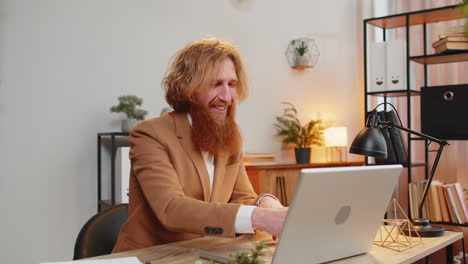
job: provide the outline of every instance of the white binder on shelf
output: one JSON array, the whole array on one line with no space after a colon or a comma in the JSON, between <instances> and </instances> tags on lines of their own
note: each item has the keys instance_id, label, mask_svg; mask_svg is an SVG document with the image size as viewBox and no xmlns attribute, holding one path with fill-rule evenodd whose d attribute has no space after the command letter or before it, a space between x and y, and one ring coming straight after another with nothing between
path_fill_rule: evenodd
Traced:
<instances>
[{"instance_id":1,"label":"white binder on shelf","mask_svg":"<svg viewBox=\"0 0 468 264\"><path fill-rule=\"evenodd\" d=\"M129 194L129 186L130 166L129 153L130 147L119 147L116 154L115 169L115 195L116 203L118 204L125 203L129 202L128 192Z\"/></svg>"},{"instance_id":2,"label":"white binder on shelf","mask_svg":"<svg viewBox=\"0 0 468 264\"><path fill-rule=\"evenodd\" d=\"M401 90L406 90L406 42L403 40L392 40L386 42L386 58L387 64L386 71L386 79L387 83L386 87L388 91Z\"/></svg>"},{"instance_id":3,"label":"white binder on shelf","mask_svg":"<svg viewBox=\"0 0 468 264\"><path fill-rule=\"evenodd\" d=\"M382 42L378 43L374 43L370 44L370 60L369 71L370 75L368 92L374 92L385 91L387 90L386 85L387 85L386 76L387 73L386 68L386 42Z\"/></svg>"}]
</instances>

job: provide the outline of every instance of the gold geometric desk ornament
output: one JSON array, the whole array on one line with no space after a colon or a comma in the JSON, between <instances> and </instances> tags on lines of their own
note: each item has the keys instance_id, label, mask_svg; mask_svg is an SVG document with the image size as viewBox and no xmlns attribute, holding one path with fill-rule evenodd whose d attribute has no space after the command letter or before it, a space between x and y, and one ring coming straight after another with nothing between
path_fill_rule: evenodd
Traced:
<instances>
[{"instance_id":1,"label":"gold geometric desk ornament","mask_svg":"<svg viewBox=\"0 0 468 264\"><path fill-rule=\"evenodd\" d=\"M413 225L396 199L393 199L389 205L386 210L387 214L393 216L393 219L384 219L379 231L378 236L379 240L374 241L374 244L379 246L400 252L413 247L423 242L418 232L415 230ZM403 230L408 230L413 231L418 236L412 236L411 233L413 232L408 232L409 236L404 234ZM397 217L400 215L404 216L401 218Z\"/></svg>"}]
</instances>

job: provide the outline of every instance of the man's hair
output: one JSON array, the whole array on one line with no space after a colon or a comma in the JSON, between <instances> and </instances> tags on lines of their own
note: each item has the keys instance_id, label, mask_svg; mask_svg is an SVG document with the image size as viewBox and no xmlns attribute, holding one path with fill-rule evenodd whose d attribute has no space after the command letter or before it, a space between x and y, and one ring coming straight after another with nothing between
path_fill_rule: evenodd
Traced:
<instances>
[{"instance_id":1,"label":"man's hair","mask_svg":"<svg viewBox=\"0 0 468 264\"><path fill-rule=\"evenodd\" d=\"M206 39L192 42L175 54L170 63L166 75L162 81L162 85L165 91L166 102L176 111L183 112L188 112L190 107L191 102L193 102L196 95L201 89L211 87L213 80L211 79L214 66L226 58L230 58L234 64L238 80L237 89L237 101L241 103L248 95L248 91L247 78L244 65L240 55L234 46L227 42L223 42L216 39Z\"/></svg>"}]
</instances>

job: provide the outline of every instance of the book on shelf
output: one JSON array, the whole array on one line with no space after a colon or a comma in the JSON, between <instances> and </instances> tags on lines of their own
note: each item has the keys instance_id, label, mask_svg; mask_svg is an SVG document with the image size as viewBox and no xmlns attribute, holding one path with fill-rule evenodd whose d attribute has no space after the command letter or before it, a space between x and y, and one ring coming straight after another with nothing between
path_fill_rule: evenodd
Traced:
<instances>
[{"instance_id":1,"label":"book on shelf","mask_svg":"<svg viewBox=\"0 0 468 264\"><path fill-rule=\"evenodd\" d=\"M462 224L468 223L467 216L464 211L463 208L464 203L463 198L464 197L459 197L455 184L449 184L448 187L453 197L455 210L456 210L460 218L459 221L460 219L459 223Z\"/></svg>"},{"instance_id":2,"label":"book on shelf","mask_svg":"<svg viewBox=\"0 0 468 264\"><path fill-rule=\"evenodd\" d=\"M378 43L372 43L369 48L370 57L369 60L369 92L387 91L387 81L386 76L387 78L386 53L386 42L380 42Z\"/></svg>"},{"instance_id":3,"label":"book on shelf","mask_svg":"<svg viewBox=\"0 0 468 264\"><path fill-rule=\"evenodd\" d=\"M448 41L448 42L443 43L438 46L434 48L436 53L438 54L443 53L449 54L450 53L455 53L468 50L468 41L457 41L452 42Z\"/></svg>"},{"instance_id":4,"label":"book on shelf","mask_svg":"<svg viewBox=\"0 0 468 264\"><path fill-rule=\"evenodd\" d=\"M448 207L445 196L443 184L437 181L434 183L434 182L432 183L436 186L438 195L440 208L441 210L442 218L442 222L448 222L446 223L452 222L448 209Z\"/></svg>"},{"instance_id":5,"label":"book on shelf","mask_svg":"<svg viewBox=\"0 0 468 264\"><path fill-rule=\"evenodd\" d=\"M401 90L406 89L406 70L407 64L406 57L406 41L402 40L391 40L386 42L386 78L387 84L386 88L388 91Z\"/></svg>"},{"instance_id":6,"label":"book on shelf","mask_svg":"<svg viewBox=\"0 0 468 264\"><path fill-rule=\"evenodd\" d=\"M460 224L468 224L468 207L464 198L463 191L460 183L456 183L444 184L438 181L433 181L430 187L426 201L427 208L423 208L423 216L434 222L442 222ZM418 210L419 203L422 197L424 187L426 183L426 180L421 180L414 183L410 183L409 186L410 211L414 218L419 217Z\"/></svg>"},{"instance_id":7,"label":"book on shelf","mask_svg":"<svg viewBox=\"0 0 468 264\"><path fill-rule=\"evenodd\" d=\"M463 222L460 215L459 210L458 212L457 207L455 201L455 197L452 191L450 184L446 184L448 185L445 185L445 190L447 194L448 199L447 201L449 209L450 212L452 217L451 218L455 220L454 223L458 224L462 224Z\"/></svg>"},{"instance_id":8,"label":"book on shelf","mask_svg":"<svg viewBox=\"0 0 468 264\"><path fill-rule=\"evenodd\" d=\"M468 42L468 35L451 35L444 38L442 38L432 44L433 47L435 48L445 43L450 42Z\"/></svg>"},{"instance_id":9,"label":"book on shelf","mask_svg":"<svg viewBox=\"0 0 468 264\"><path fill-rule=\"evenodd\" d=\"M446 54L450 54L468 50L468 34L465 33L463 25L449 27L443 30L439 35L439 39L432 44L436 54L440 54L441 53Z\"/></svg>"},{"instance_id":10,"label":"book on shelf","mask_svg":"<svg viewBox=\"0 0 468 264\"><path fill-rule=\"evenodd\" d=\"M433 219L438 222L442 222L443 221L442 217L442 213L440 204L440 200L438 196L438 194L437 185L435 185L431 184L429 192L431 192L429 194L431 198L431 203L429 204L433 205L432 209L433 213Z\"/></svg>"},{"instance_id":11,"label":"book on shelf","mask_svg":"<svg viewBox=\"0 0 468 264\"><path fill-rule=\"evenodd\" d=\"M468 224L468 207L463 193L463 189L460 183L456 183L444 184L438 181L433 181L429 189L423 209L423 213L422 218L428 219L432 222L442 222L458 224ZM410 208L409 209L413 219L420 218L419 213L419 204L422 198L424 190L427 180L420 180L413 183L410 183L408 187Z\"/></svg>"},{"instance_id":12,"label":"book on shelf","mask_svg":"<svg viewBox=\"0 0 468 264\"><path fill-rule=\"evenodd\" d=\"M454 183L454 185L457 195L458 201L460 202L461 206L460 210L461 210L466 218L466 222L464 223L468 223L468 207L465 200L463 190L460 183L456 182L458 183Z\"/></svg>"},{"instance_id":13,"label":"book on shelf","mask_svg":"<svg viewBox=\"0 0 468 264\"><path fill-rule=\"evenodd\" d=\"M438 222L442 221L441 217L440 216L440 207L438 207L438 200L436 196L437 193L436 192L435 186L433 186L432 183L428 191L427 198L425 199L427 199L426 203L428 204L429 218L431 221L435 221Z\"/></svg>"},{"instance_id":14,"label":"book on shelf","mask_svg":"<svg viewBox=\"0 0 468 264\"><path fill-rule=\"evenodd\" d=\"M414 183L410 183L409 186L409 192L411 192L410 199L410 211L413 219L417 219L420 218L419 212L419 208L420 202L422 198L424 190L426 184L426 180L422 180ZM428 218L430 214L429 214L427 198L426 199L426 203L424 204L422 214L423 212L422 218Z\"/></svg>"},{"instance_id":15,"label":"book on shelf","mask_svg":"<svg viewBox=\"0 0 468 264\"><path fill-rule=\"evenodd\" d=\"M374 92L401 90L406 89L406 46L406 42L403 40L391 40L386 42L371 43L369 49L369 85L368 91Z\"/></svg>"}]
</instances>

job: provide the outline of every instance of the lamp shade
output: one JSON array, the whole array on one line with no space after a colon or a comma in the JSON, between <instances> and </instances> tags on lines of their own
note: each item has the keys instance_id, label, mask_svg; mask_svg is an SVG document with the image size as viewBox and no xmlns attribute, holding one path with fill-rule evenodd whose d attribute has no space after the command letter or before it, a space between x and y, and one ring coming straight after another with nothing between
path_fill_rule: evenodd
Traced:
<instances>
[{"instance_id":1,"label":"lamp shade","mask_svg":"<svg viewBox=\"0 0 468 264\"><path fill-rule=\"evenodd\" d=\"M365 127L354 139L350 147L349 152L355 154L370 156L378 158L387 158L387 149L386 142L382 134L378 128L374 127Z\"/></svg>"},{"instance_id":2,"label":"lamp shade","mask_svg":"<svg viewBox=\"0 0 468 264\"><path fill-rule=\"evenodd\" d=\"M347 128L345 127L331 127L324 130L324 135L325 145L329 147L346 147L347 145Z\"/></svg>"}]
</instances>

